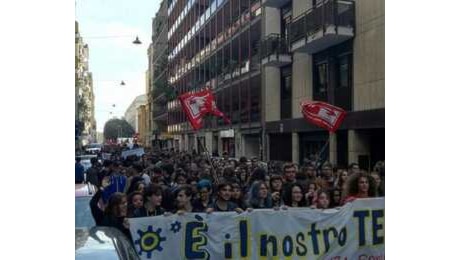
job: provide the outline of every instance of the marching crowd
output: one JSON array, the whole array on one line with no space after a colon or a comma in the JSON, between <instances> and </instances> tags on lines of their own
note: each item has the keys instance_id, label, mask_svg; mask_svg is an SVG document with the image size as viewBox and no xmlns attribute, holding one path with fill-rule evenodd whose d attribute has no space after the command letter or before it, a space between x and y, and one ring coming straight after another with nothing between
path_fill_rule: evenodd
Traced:
<instances>
[{"instance_id":1,"label":"marching crowd","mask_svg":"<svg viewBox=\"0 0 460 260\"><path fill-rule=\"evenodd\" d=\"M86 182L96 185L97 191L90 203L91 211L97 225L117 227L130 238L127 218L176 214L182 214L186 212L205 212L211 214L215 212L235 211L239 213L255 209L268 208L287 210L291 207L308 207L320 210L339 207L358 198L384 197L384 161L377 162L370 172L359 168L358 163L353 163L346 167L336 167L328 162L304 161L302 165L272 161L266 163L254 158L249 159L242 157L238 160L229 158L224 152L223 158L209 158L202 154L172 151L158 152L148 151L140 157L134 156L122 158L119 152L112 153L112 157L100 163L96 157L91 160L92 165L86 172ZM76 183L84 182L76 174ZM81 167L77 159L76 170Z\"/></svg>"}]
</instances>

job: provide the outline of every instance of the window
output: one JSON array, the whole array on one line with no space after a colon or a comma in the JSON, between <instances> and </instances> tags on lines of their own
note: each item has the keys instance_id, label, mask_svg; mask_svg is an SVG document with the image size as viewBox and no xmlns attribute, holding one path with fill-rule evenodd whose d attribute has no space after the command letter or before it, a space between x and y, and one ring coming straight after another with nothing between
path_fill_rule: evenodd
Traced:
<instances>
[{"instance_id":1,"label":"window","mask_svg":"<svg viewBox=\"0 0 460 260\"><path fill-rule=\"evenodd\" d=\"M281 16L281 36L282 38L287 37L288 34L289 36L288 28L289 30L289 25L292 19L292 2L289 2L289 3L282 7L281 10L282 15Z\"/></svg>"},{"instance_id":2,"label":"window","mask_svg":"<svg viewBox=\"0 0 460 260\"><path fill-rule=\"evenodd\" d=\"M292 68L291 66L287 66L282 68L281 69L281 75L280 80L281 78L280 91L280 115L281 119L284 119L291 118L292 114Z\"/></svg>"},{"instance_id":3,"label":"window","mask_svg":"<svg viewBox=\"0 0 460 260\"><path fill-rule=\"evenodd\" d=\"M313 55L313 99L327 102L340 107L346 110L351 110L352 106L353 63L352 62L352 41L348 41L318 53Z\"/></svg>"},{"instance_id":4,"label":"window","mask_svg":"<svg viewBox=\"0 0 460 260\"><path fill-rule=\"evenodd\" d=\"M313 96L314 100L328 101L327 100L328 76L328 65L327 61L322 61L324 62L315 63L314 67L313 84Z\"/></svg>"},{"instance_id":5,"label":"window","mask_svg":"<svg viewBox=\"0 0 460 260\"><path fill-rule=\"evenodd\" d=\"M347 55L340 57L338 61L338 68L339 72L338 74L339 78L338 82L337 87L349 87L350 85L350 81L351 77L350 72L350 65L349 56Z\"/></svg>"}]
</instances>

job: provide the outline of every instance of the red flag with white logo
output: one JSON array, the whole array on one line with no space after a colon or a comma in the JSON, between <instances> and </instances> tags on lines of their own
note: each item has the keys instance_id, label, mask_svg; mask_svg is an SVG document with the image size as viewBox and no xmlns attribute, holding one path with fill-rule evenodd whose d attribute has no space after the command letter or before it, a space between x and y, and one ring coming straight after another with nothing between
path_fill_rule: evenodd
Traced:
<instances>
[{"instance_id":1,"label":"red flag with white logo","mask_svg":"<svg viewBox=\"0 0 460 260\"><path fill-rule=\"evenodd\" d=\"M316 101L305 101L301 103L302 113L305 119L310 122L322 128L324 128L331 132L335 132L340 125L344 119L346 113L344 109L329 104L324 102Z\"/></svg>"},{"instance_id":2,"label":"red flag with white logo","mask_svg":"<svg viewBox=\"0 0 460 260\"><path fill-rule=\"evenodd\" d=\"M183 109L194 130L197 130L201 128L203 123L203 117L208 113L221 117L223 117L224 121L229 124L230 120L217 108L213 94L210 90L205 90L195 93L186 93L180 96L179 99L181 103Z\"/></svg>"}]
</instances>

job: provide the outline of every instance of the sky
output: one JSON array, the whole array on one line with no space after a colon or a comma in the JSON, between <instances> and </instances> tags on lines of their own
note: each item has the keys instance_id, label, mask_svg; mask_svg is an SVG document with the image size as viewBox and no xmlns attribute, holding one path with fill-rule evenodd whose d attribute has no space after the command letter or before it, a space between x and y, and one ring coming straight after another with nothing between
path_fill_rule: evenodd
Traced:
<instances>
[{"instance_id":1,"label":"sky","mask_svg":"<svg viewBox=\"0 0 460 260\"><path fill-rule=\"evenodd\" d=\"M102 132L105 122L112 117L122 117L133 100L139 95L145 94L145 72L148 68L148 62L147 49L151 41L151 23L160 6L161 0L76 0L75 11L75 18L79 25L79 29L84 42L89 45L89 70L93 75L93 89L95 97L95 115L98 131ZM141 41L141 45L131 44L137 35ZM121 81L126 82L124 86L119 85Z\"/></svg>"}]
</instances>

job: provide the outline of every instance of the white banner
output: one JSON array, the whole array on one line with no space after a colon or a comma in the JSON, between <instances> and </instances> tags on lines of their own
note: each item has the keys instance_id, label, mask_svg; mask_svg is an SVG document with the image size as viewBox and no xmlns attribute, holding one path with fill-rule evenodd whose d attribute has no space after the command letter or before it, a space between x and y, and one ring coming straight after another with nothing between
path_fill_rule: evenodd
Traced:
<instances>
[{"instance_id":1,"label":"white banner","mask_svg":"<svg viewBox=\"0 0 460 260\"><path fill-rule=\"evenodd\" d=\"M384 198L357 200L344 206L340 209L320 210L305 208L292 208L276 211L272 209L256 210L239 214L231 212L206 214L202 213L188 213L181 216L175 215L129 219L131 233L136 250L142 259L316 259L339 260L349 259L370 260L384 259Z\"/></svg>"},{"instance_id":2,"label":"white banner","mask_svg":"<svg viewBox=\"0 0 460 260\"><path fill-rule=\"evenodd\" d=\"M144 154L144 148L138 148L134 149L122 151L121 155L124 159L125 158L132 155L136 155L140 157L141 156Z\"/></svg>"}]
</instances>

